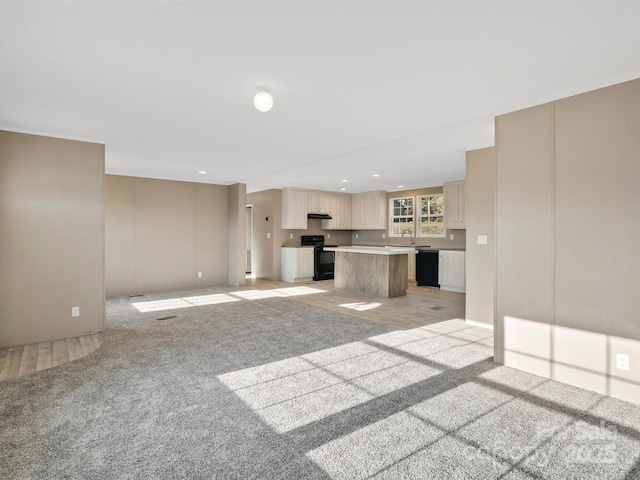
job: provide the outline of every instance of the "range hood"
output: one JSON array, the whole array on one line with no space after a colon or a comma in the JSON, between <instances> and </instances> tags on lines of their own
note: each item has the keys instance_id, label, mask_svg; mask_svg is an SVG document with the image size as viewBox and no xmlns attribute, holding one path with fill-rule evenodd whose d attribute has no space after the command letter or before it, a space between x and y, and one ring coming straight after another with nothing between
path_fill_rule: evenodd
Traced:
<instances>
[{"instance_id":1,"label":"range hood","mask_svg":"<svg viewBox=\"0 0 640 480\"><path fill-rule=\"evenodd\" d=\"M307 219L316 219L329 220L333 218L328 214L316 213L315 213L308 213Z\"/></svg>"}]
</instances>

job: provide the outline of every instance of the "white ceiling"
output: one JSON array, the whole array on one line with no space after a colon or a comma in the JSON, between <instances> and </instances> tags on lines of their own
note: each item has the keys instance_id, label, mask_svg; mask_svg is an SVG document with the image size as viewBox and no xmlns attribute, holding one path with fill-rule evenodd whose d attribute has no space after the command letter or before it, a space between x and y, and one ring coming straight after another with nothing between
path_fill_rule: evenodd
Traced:
<instances>
[{"instance_id":1,"label":"white ceiling","mask_svg":"<svg viewBox=\"0 0 640 480\"><path fill-rule=\"evenodd\" d=\"M248 191L295 186L336 191L346 186L349 192L431 186L464 177L464 150L493 145L493 115L640 77L640 2L338 2L32 2L0 3L0 128L105 143L107 173L223 184L246 183ZM275 105L270 113L260 113L253 107L252 98L259 84L271 87Z\"/></svg>"}]
</instances>

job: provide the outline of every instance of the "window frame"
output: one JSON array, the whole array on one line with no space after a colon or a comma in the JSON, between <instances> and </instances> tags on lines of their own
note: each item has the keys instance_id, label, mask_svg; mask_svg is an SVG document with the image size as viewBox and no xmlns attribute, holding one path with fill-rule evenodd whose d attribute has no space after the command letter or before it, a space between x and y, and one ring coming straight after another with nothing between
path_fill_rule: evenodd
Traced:
<instances>
[{"instance_id":1,"label":"window frame","mask_svg":"<svg viewBox=\"0 0 640 480\"><path fill-rule=\"evenodd\" d=\"M440 193L437 193L421 195L417 196L414 205L417 204L418 208L414 207L414 214L416 215L416 219L414 222L414 229L417 229L416 236L422 238L446 238L446 228L444 224L445 220L444 203L444 192ZM429 214L423 217L422 210L422 199L429 197L442 197L442 214L437 215ZM442 225L444 230L442 234L421 234L422 217L442 218Z\"/></svg>"},{"instance_id":2,"label":"window frame","mask_svg":"<svg viewBox=\"0 0 640 480\"><path fill-rule=\"evenodd\" d=\"M389 199L389 215L388 236L398 238L407 237L411 238L415 236L416 214L416 196L405 196L403 197L395 197ZM398 200L402 200L404 199L408 199L412 200L412 215L394 215L394 202ZM402 218L408 219L410 218L412 223L413 233L394 233L394 220L397 219L404 219Z\"/></svg>"}]
</instances>

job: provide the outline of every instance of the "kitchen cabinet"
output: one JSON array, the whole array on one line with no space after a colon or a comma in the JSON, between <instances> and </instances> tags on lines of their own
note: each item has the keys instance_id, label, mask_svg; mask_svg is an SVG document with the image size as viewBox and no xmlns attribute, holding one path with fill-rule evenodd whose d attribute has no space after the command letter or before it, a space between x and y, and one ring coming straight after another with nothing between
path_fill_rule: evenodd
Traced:
<instances>
[{"instance_id":1,"label":"kitchen cabinet","mask_svg":"<svg viewBox=\"0 0 640 480\"><path fill-rule=\"evenodd\" d=\"M466 181L453 182L445 183L443 187L444 195L444 224L446 229L466 229Z\"/></svg>"},{"instance_id":2,"label":"kitchen cabinet","mask_svg":"<svg viewBox=\"0 0 640 480\"><path fill-rule=\"evenodd\" d=\"M409 253L408 256L408 280L410 285L415 285L416 283L416 253Z\"/></svg>"},{"instance_id":3,"label":"kitchen cabinet","mask_svg":"<svg viewBox=\"0 0 640 480\"><path fill-rule=\"evenodd\" d=\"M352 210L351 227L355 230L366 230L387 229L386 211L387 203L387 196L385 191L374 191L357 194L353 194L351 198L352 204Z\"/></svg>"},{"instance_id":4,"label":"kitchen cabinet","mask_svg":"<svg viewBox=\"0 0 640 480\"><path fill-rule=\"evenodd\" d=\"M316 191L308 191L308 213L315 213L330 214L330 196L328 192Z\"/></svg>"},{"instance_id":5,"label":"kitchen cabinet","mask_svg":"<svg viewBox=\"0 0 640 480\"><path fill-rule=\"evenodd\" d=\"M288 187L282 189L282 229L298 229L307 230L308 201L308 191L304 189Z\"/></svg>"},{"instance_id":6,"label":"kitchen cabinet","mask_svg":"<svg viewBox=\"0 0 640 480\"><path fill-rule=\"evenodd\" d=\"M329 213L333 219L329 220L322 220L322 228L330 230L351 230L352 203L352 199L350 195L344 194L330 194L329 198L330 204Z\"/></svg>"},{"instance_id":7,"label":"kitchen cabinet","mask_svg":"<svg viewBox=\"0 0 640 480\"><path fill-rule=\"evenodd\" d=\"M439 250L438 282L441 290L445 290L463 293L466 291L466 279L465 264L466 252L454 250Z\"/></svg>"},{"instance_id":8,"label":"kitchen cabinet","mask_svg":"<svg viewBox=\"0 0 640 480\"><path fill-rule=\"evenodd\" d=\"M314 272L314 247L281 247L281 277L282 281L294 283L299 282L309 281L313 280Z\"/></svg>"}]
</instances>

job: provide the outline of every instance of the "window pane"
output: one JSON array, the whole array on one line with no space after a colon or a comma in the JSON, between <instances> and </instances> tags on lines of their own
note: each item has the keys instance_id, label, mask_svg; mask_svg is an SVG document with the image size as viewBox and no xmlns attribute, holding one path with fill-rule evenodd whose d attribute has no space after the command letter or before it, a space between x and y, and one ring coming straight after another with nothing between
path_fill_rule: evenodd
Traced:
<instances>
[{"instance_id":1,"label":"window pane","mask_svg":"<svg viewBox=\"0 0 640 480\"><path fill-rule=\"evenodd\" d=\"M413 235L414 229L414 197L403 197L390 200L391 223L390 234L396 236L402 236Z\"/></svg>"},{"instance_id":2,"label":"window pane","mask_svg":"<svg viewBox=\"0 0 640 480\"><path fill-rule=\"evenodd\" d=\"M421 220L421 231L420 229L422 235L444 235L445 231L442 217L423 217Z\"/></svg>"},{"instance_id":3,"label":"window pane","mask_svg":"<svg viewBox=\"0 0 640 480\"><path fill-rule=\"evenodd\" d=\"M443 213L443 207L442 205L432 204L429 209L429 214L432 215L442 215Z\"/></svg>"},{"instance_id":4,"label":"window pane","mask_svg":"<svg viewBox=\"0 0 640 480\"><path fill-rule=\"evenodd\" d=\"M403 235L401 234L410 235L413 231L413 223L412 219L406 218L397 218L393 220L393 234Z\"/></svg>"}]
</instances>

